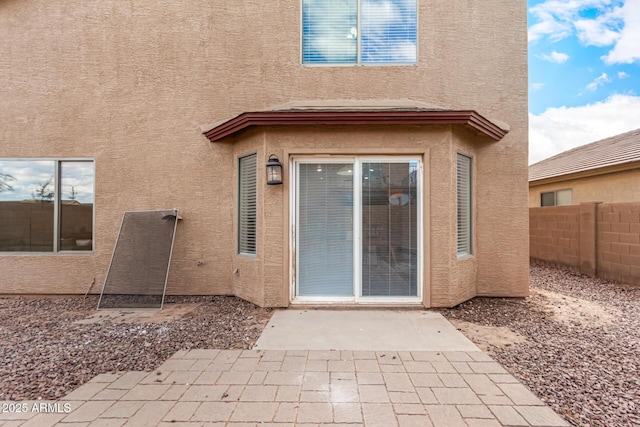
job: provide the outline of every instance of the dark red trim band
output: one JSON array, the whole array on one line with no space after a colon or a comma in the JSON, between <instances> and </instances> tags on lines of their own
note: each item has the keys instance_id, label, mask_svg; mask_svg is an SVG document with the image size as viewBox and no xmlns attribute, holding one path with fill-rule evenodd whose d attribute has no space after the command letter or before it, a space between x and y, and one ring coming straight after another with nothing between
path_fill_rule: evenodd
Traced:
<instances>
[{"instance_id":1,"label":"dark red trim band","mask_svg":"<svg viewBox=\"0 0 640 427\"><path fill-rule=\"evenodd\" d=\"M436 110L356 111L317 110L319 111L282 111L260 112L245 112L203 133L213 143L252 126L324 125L366 125L370 124L399 125L459 124L469 126L496 141L501 139L509 132L472 110L462 111Z\"/></svg>"}]
</instances>

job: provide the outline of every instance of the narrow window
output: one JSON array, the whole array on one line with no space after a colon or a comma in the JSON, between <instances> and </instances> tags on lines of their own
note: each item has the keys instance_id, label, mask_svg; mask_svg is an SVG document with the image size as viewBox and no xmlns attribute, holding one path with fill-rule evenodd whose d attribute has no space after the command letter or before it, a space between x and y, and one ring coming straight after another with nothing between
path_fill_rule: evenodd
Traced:
<instances>
[{"instance_id":1,"label":"narrow window","mask_svg":"<svg viewBox=\"0 0 640 427\"><path fill-rule=\"evenodd\" d=\"M466 155L458 154L457 157L457 252L458 256L472 255L472 159Z\"/></svg>"},{"instance_id":2,"label":"narrow window","mask_svg":"<svg viewBox=\"0 0 640 427\"><path fill-rule=\"evenodd\" d=\"M238 208L238 253L243 254L256 255L256 242L257 202L257 155L256 153L239 158L239 185Z\"/></svg>"},{"instance_id":3,"label":"narrow window","mask_svg":"<svg viewBox=\"0 0 640 427\"><path fill-rule=\"evenodd\" d=\"M390 0L382 2L378 0L302 0L302 62L306 64L412 64L417 62L417 0Z\"/></svg>"},{"instance_id":4,"label":"narrow window","mask_svg":"<svg viewBox=\"0 0 640 427\"><path fill-rule=\"evenodd\" d=\"M48 252L71 251L93 251L94 189L94 161L84 160L21 159L19 160L0 160L0 252Z\"/></svg>"}]
</instances>

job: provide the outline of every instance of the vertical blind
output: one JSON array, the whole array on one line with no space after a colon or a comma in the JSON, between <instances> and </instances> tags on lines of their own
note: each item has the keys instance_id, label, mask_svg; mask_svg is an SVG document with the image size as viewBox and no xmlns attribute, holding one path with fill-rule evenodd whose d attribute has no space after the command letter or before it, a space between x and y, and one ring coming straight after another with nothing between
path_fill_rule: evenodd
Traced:
<instances>
[{"instance_id":1,"label":"vertical blind","mask_svg":"<svg viewBox=\"0 0 640 427\"><path fill-rule=\"evenodd\" d=\"M302 25L302 63L330 63L334 64L347 63L415 63L417 59L417 0L303 0Z\"/></svg>"},{"instance_id":2,"label":"vertical blind","mask_svg":"<svg viewBox=\"0 0 640 427\"><path fill-rule=\"evenodd\" d=\"M238 217L238 252L241 254L256 254L256 245L257 201L257 154L254 153L239 159L239 193L238 208L239 212Z\"/></svg>"},{"instance_id":3,"label":"vertical blind","mask_svg":"<svg viewBox=\"0 0 640 427\"><path fill-rule=\"evenodd\" d=\"M303 163L299 165L298 175L297 244L296 249L297 259L296 263L298 296L354 296L353 277L353 164L343 163L339 164L331 163L311 164Z\"/></svg>"},{"instance_id":4,"label":"vertical blind","mask_svg":"<svg viewBox=\"0 0 640 427\"><path fill-rule=\"evenodd\" d=\"M457 156L457 251L458 255L468 255L472 253L472 183L472 158L459 153Z\"/></svg>"}]
</instances>

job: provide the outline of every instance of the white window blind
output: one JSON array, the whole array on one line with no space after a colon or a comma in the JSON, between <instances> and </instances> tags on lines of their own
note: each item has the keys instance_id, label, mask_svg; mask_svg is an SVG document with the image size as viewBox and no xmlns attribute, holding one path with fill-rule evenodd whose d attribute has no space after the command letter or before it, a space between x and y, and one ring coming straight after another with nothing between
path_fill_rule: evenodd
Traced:
<instances>
[{"instance_id":1,"label":"white window blind","mask_svg":"<svg viewBox=\"0 0 640 427\"><path fill-rule=\"evenodd\" d=\"M256 254L257 222L257 154L254 153L239 159L239 179L238 216L238 252L241 254Z\"/></svg>"},{"instance_id":2,"label":"white window blind","mask_svg":"<svg viewBox=\"0 0 640 427\"><path fill-rule=\"evenodd\" d=\"M558 206L562 206L571 205L572 203L572 190L570 189L566 189L564 190L560 190L556 191L556 205Z\"/></svg>"},{"instance_id":3,"label":"white window blind","mask_svg":"<svg viewBox=\"0 0 640 427\"><path fill-rule=\"evenodd\" d=\"M468 255L472 254L472 158L459 153L457 156L457 252L459 256Z\"/></svg>"},{"instance_id":4,"label":"white window blind","mask_svg":"<svg viewBox=\"0 0 640 427\"><path fill-rule=\"evenodd\" d=\"M332 64L351 63L373 64L415 63L417 59L417 0L302 0L302 63Z\"/></svg>"},{"instance_id":5,"label":"white window blind","mask_svg":"<svg viewBox=\"0 0 640 427\"><path fill-rule=\"evenodd\" d=\"M335 163L307 164L299 164L298 176L297 243L297 282L299 296L354 296L353 273L353 164Z\"/></svg>"},{"instance_id":6,"label":"white window blind","mask_svg":"<svg viewBox=\"0 0 640 427\"><path fill-rule=\"evenodd\" d=\"M303 0L303 63L352 63L357 61L357 0Z\"/></svg>"}]
</instances>

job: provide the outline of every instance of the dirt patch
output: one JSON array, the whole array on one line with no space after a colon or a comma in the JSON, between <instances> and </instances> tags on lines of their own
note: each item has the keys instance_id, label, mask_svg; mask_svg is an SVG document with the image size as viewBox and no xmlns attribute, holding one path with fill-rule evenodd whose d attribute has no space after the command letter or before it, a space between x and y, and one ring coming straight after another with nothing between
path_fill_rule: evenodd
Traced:
<instances>
[{"instance_id":1,"label":"dirt patch","mask_svg":"<svg viewBox=\"0 0 640 427\"><path fill-rule=\"evenodd\" d=\"M600 303L570 296L563 294L539 288L532 288L532 294L536 293L541 296L543 301L539 299L533 299L544 307L553 311L554 320L564 322L586 324L612 324L621 314L619 310L604 307Z\"/></svg>"},{"instance_id":2,"label":"dirt patch","mask_svg":"<svg viewBox=\"0 0 640 427\"><path fill-rule=\"evenodd\" d=\"M74 324L91 324L107 322L120 323L162 323L174 321L182 318L187 314L198 308L201 305L197 303L190 303L186 304L165 304L162 310L158 309L151 309L147 310L143 309L135 310L98 310L83 319L77 320Z\"/></svg>"},{"instance_id":3,"label":"dirt patch","mask_svg":"<svg viewBox=\"0 0 640 427\"><path fill-rule=\"evenodd\" d=\"M450 319L451 323L483 351L489 351L493 348L498 348L500 349L512 346L512 345L526 342L526 338L507 327L501 326L490 326L459 320Z\"/></svg>"}]
</instances>

